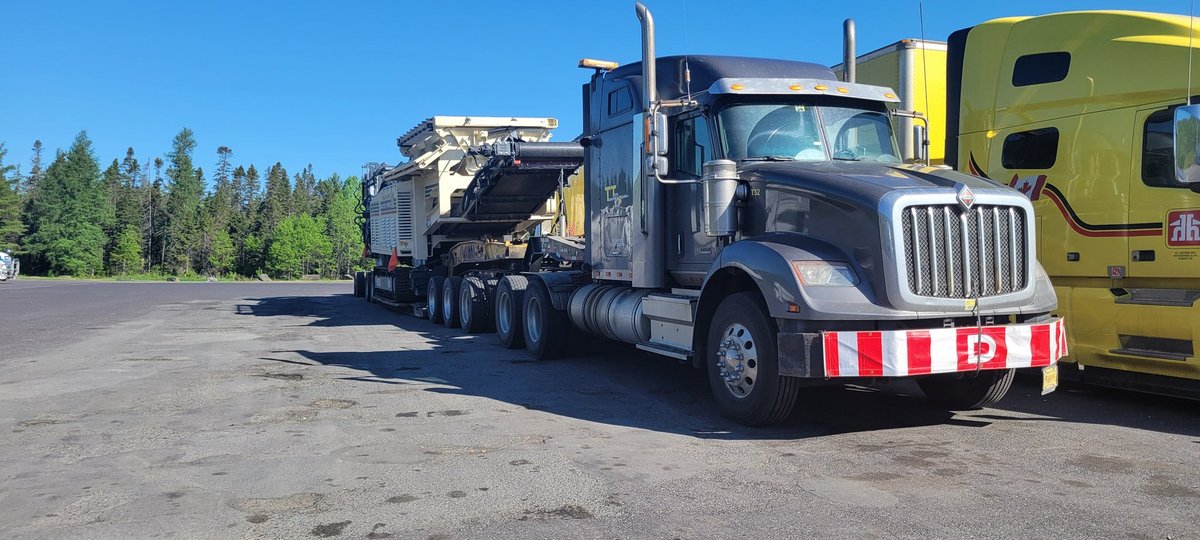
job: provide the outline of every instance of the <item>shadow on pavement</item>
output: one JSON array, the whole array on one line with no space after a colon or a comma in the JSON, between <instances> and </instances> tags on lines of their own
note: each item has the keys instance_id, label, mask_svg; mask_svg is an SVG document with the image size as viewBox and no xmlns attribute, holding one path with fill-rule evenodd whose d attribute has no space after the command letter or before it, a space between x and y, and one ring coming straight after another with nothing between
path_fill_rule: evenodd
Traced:
<instances>
[{"instance_id":1,"label":"shadow on pavement","mask_svg":"<svg viewBox=\"0 0 1200 540\"><path fill-rule=\"evenodd\" d=\"M493 334L470 335L376 305L365 304L361 299L346 295L266 297L238 306L238 314L257 316L289 316L309 319L305 326L379 326L381 331L400 330L412 335L395 334L410 347L383 351L289 351L319 365L347 367L364 373L344 379L394 385L432 383L431 392L477 396L531 409L594 422L707 438L730 439L795 439L844 433L939 425L982 428L994 422L1024 422L1055 421L1113 425L1200 437L1194 402L1067 385L1050 396L1040 396L1038 380L1021 377L1002 402L992 409L955 415L931 406L911 381L896 382L878 387L819 386L803 389L792 419L777 428L746 428L716 414L703 372L628 346L580 335L571 337L575 348L569 358L540 362L530 361L523 350L503 349ZM304 363L272 357L263 359L289 363Z\"/></svg>"}]
</instances>

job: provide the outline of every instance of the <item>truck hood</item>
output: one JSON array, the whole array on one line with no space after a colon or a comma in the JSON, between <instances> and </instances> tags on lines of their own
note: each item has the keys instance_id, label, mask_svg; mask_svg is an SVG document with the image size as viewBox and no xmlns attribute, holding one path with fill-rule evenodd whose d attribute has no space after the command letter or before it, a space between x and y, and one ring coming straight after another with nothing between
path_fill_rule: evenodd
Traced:
<instances>
[{"instance_id":1,"label":"truck hood","mask_svg":"<svg viewBox=\"0 0 1200 540\"><path fill-rule=\"evenodd\" d=\"M956 189L960 185L965 185L974 191L1003 190L1008 191L1008 187L993 181L945 169L917 165L844 162L743 162L739 170L742 179L751 182L763 182L812 193L814 197L836 201L866 208L875 208L878 202L885 194L898 190Z\"/></svg>"}]
</instances>

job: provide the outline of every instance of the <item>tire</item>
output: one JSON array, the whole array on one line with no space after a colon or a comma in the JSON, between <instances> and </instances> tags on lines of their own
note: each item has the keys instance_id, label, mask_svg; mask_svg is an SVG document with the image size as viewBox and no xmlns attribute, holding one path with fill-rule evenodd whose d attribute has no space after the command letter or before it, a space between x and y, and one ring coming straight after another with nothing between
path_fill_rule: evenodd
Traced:
<instances>
[{"instance_id":1,"label":"tire","mask_svg":"<svg viewBox=\"0 0 1200 540\"><path fill-rule=\"evenodd\" d=\"M469 335L491 331L494 327L492 323L492 311L487 293L488 285L482 279L475 277L468 277L463 279L459 295L460 325Z\"/></svg>"},{"instance_id":2,"label":"tire","mask_svg":"<svg viewBox=\"0 0 1200 540\"><path fill-rule=\"evenodd\" d=\"M516 349L524 346L523 303L528 280L525 276L511 275L501 278L497 284L494 303L495 307L494 319L497 333L503 346L510 349Z\"/></svg>"},{"instance_id":3,"label":"tire","mask_svg":"<svg viewBox=\"0 0 1200 540\"><path fill-rule=\"evenodd\" d=\"M935 375L917 379L918 385L930 400L936 404L949 410L971 410L991 406L1000 401L1011 387L1015 374L1015 369L1006 370L985 370L978 373L952 374Z\"/></svg>"},{"instance_id":4,"label":"tire","mask_svg":"<svg viewBox=\"0 0 1200 540\"><path fill-rule=\"evenodd\" d=\"M794 409L800 386L798 379L778 375L777 329L774 321L770 318L756 293L742 292L728 297L720 303L709 328L705 351L705 359L710 389L722 415L736 422L752 426L765 426L779 423L787 419Z\"/></svg>"},{"instance_id":5,"label":"tire","mask_svg":"<svg viewBox=\"0 0 1200 540\"><path fill-rule=\"evenodd\" d=\"M440 324L443 322L442 301L442 294L445 278L442 276L432 276L429 280L427 288L427 307L428 317L430 321L436 324Z\"/></svg>"},{"instance_id":6,"label":"tire","mask_svg":"<svg viewBox=\"0 0 1200 540\"><path fill-rule=\"evenodd\" d=\"M373 278L365 280L364 293L365 300L369 303L374 303L374 282Z\"/></svg>"},{"instance_id":7,"label":"tire","mask_svg":"<svg viewBox=\"0 0 1200 540\"><path fill-rule=\"evenodd\" d=\"M449 328L457 328L461 326L459 314L459 293L462 283L462 278L457 276L449 276L445 280L442 290L441 299L441 308L443 319L443 324Z\"/></svg>"},{"instance_id":8,"label":"tire","mask_svg":"<svg viewBox=\"0 0 1200 540\"><path fill-rule=\"evenodd\" d=\"M536 360L554 359L563 355L567 341L569 329L566 311L554 309L548 288L541 279L533 278L529 280L523 303L523 332L526 348Z\"/></svg>"},{"instance_id":9,"label":"tire","mask_svg":"<svg viewBox=\"0 0 1200 540\"><path fill-rule=\"evenodd\" d=\"M354 272L353 283L354 296L360 298L365 297L365 272Z\"/></svg>"}]
</instances>

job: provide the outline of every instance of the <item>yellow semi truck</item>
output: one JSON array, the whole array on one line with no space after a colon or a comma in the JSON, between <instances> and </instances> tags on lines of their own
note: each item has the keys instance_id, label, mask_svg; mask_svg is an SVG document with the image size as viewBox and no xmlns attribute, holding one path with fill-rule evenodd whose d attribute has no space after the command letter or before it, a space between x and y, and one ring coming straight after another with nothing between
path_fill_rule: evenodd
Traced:
<instances>
[{"instance_id":1,"label":"yellow semi truck","mask_svg":"<svg viewBox=\"0 0 1200 540\"><path fill-rule=\"evenodd\" d=\"M946 43L905 40L857 58L857 81L896 88L907 108L925 112L930 120L929 157L934 164L940 163L1015 187L1031 199L1037 215L1037 255L1054 284L1069 331L1069 354L1062 375L1089 383L1200 399L1200 304L1200 186L1176 180L1172 132L1175 110L1198 92L1190 89L1188 62L1200 80L1200 54L1192 54L1188 16L1126 11L1089 11L991 20L953 33ZM912 158L920 142L908 142Z\"/></svg>"}]
</instances>

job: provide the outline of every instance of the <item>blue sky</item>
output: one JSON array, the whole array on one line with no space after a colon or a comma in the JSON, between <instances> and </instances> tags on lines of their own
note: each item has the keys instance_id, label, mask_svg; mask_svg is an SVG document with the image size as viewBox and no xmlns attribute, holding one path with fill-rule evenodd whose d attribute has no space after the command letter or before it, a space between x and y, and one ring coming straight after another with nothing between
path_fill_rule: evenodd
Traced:
<instances>
[{"instance_id":1,"label":"blue sky","mask_svg":"<svg viewBox=\"0 0 1200 540\"><path fill-rule=\"evenodd\" d=\"M555 116L561 122L555 140L569 140L580 132L580 87L589 73L574 67L581 56L635 62L641 49L632 0L401 2L96 1L0 0L0 56L4 65L0 88L0 139L9 149L7 163L19 163L26 173L34 139L43 140L50 160L55 148L66 148L79 130L87 129L103 167L132 145L140 158L162 156L181 127L191 127L197 138L196 162L211 172L219 145L231 146L235 162L265 169L278 160L293 174L310 162L318 176L359 174L363 161L400 162L395 137L431 115ZM658 25L658 54L723 54L785 58L832 64L840 61L842 19L856 18L861 53L920 33L917 0L851 2L648 0ZM1085 9L1127 9L1187 13L1189 0L1084 1L1058 0L988 2L933 0L925 2L925 37L943 40L953 31L995 17Z\"/></svg>"}]
</instances>

